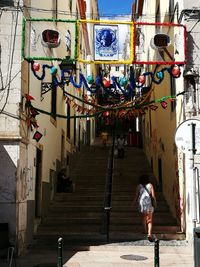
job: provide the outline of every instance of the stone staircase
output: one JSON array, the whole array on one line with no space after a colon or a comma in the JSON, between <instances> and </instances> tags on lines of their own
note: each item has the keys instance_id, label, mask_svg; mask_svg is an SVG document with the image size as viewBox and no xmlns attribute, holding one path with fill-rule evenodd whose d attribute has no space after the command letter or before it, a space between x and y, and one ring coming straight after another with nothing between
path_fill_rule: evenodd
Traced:
<instances>
[{"instance_id":1,"label":"stone staircase","mask_svg":"<svg viewBox=\"0 0 200 267\"><path fill-rule=\"evenodd\" d=\"M50 206L48 211L48 215L43 218L41 224L38 228L37 234L35 236L35 240L39 243L47 246L52 243L56 244L58 237L62 236L65 241L65 244L69 245L95 242L104 243L106 236L101 234L101 230L104 202L104 196L108 157L110 147L104 148L100 145L96 146L84 147L70 168L70 175L75 185L75 192L71 193L56 193L55 197Z\"/></svg>"},{"instance_id":2,"label":"stone staircase","mask_svg":"<svg viewBox=\"0 0 200 267\"><path fill-rule=\"evenodd\" d=\"M125 159L115 159L114 164L113 186L112 193L112 209L110 223L110 234L111 240L133 240L145 238L146 237L142 234L143 228L140 215L137 211L136 205L133 206L133 201L136 187L138 183L140 175L145 173L149 174L155 187L157 202L157 208L153 217L153 232L158 238L166 240L175 239L184 239L184 234L180 232L180 228L177 224L176 220L172 216L166 201L165 200L162 193L156 185L156 182L151 173L149 166L142 149L133 147L133 148L126 147Z\"/></svg>"},{"instance_id":3,"label":"stone staircase","mask_svg":"<svg viewBox=\"0 0 200 267\"><path fill-rule=\"evenodd\" d=\"M49 208L48 214L43 219L35 237L36 243L45 246L50 246L50 244L56 244L58 237L62 236L66 245L106 243L106 235L101 233L102 228L104 204L104 193L108 160L109 148L104 149L100 146L91 146L85 148L81 151L79 156L71 169L71 176L75 185L75 192L71 193L57 193ZM110 242L125 241L129 241L146 238L142 234L142 227L140 215L132 204L135 188L138 182L139 175L145 172L149 174L150 170L142 150L138 148L126 148L125 159L114 159L114 166L112 204L110 223ZM156 192L157 197L158 207L155 213L153 231L159 238L166 239L183 239L184 235L180 233L180 229L175 220L171 215L166 202L161 192Z\"/></svg>"}]
</instances>

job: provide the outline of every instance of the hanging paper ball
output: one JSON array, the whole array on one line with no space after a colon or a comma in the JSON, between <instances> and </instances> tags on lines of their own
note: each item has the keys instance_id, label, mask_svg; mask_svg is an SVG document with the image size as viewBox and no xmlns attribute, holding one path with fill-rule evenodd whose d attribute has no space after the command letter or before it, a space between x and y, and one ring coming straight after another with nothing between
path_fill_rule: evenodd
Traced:
<instances>
[{"instance_id":1,"label":"hanging paper ball","mask_svg":"<svg viewBox=\"0 0 200 267\"><path fill-rule=\"evenodd\" d=\"M93 84L94 80L92 75L90 75L87 77L87 81L89 84Z\"/></svg>"},{"instance_id":2,"label":"hanging paper ball","mask_svg":"<svg viewBox=\"0 0 200 267\"><path fill-rule=\"evenodd\" d=\"M108 117L109 115L109 111L105 111L103 114L104 117Z\"/></svg>"},{"instance_id":3,"label":"hanging paper ball","mask_svg":"<svg viewBox=\"0 0 200 267\"><path fill-rule=\"evenodd\" d=\"M57 68L53 66L50 71L51 75L55 75L57 72Z\"/></svg>"},{"instance_id":4,"label":"hanging paper ball","mask_svg":"<svg viewBox=\"0 0 200 267\"><path fill-rule=\"evenodd\" d=\"M120 78L119 81L120 85L122 86L126 86L128 81L126 77L124 76Z\"/></svg>"},{"instance_id":5,"label":"hanging paper ball","mask_svg":"<svg viewBox=\"0 0 200 267\"><path fill-rule=\"evenodd\" d=\"M175 77L179 77L181 72L180 69L180 67L176 65L172 68L172 72L171 70L173 76Z\"/></svg>"},{"instance_id":6,"label":"hanging paper ball","mask_svg":"<svg viewBox=\"0 0 200 267\"><path fill-rule=\"evenodd\" d=\"M156 77L159 79L163 79L164 76L162 71L160 71L156 73Z\"/></svg>"},{"instance_id":7,"label":"hanging paper ball","mask_svg":"<svg viewBox=\"0 0 200 267\"><path fill-rule=\"evenodd\" d=\"M33 63L33 67L34 71L39 71L40 68L40 64L38 63Z\"/></svg>"},{"instance_id":8,"label":"hanging paper ball","mask_svg":"<svg viewBox=\"0 0 200 267\"><path fill-rule=\"evenodd\" d=\"M103 79L103 83L106 88L110 87L110 82L109 78L104 77Z\"/></svg>"},{"instance_id":9,"label":"hanging paper ball","mask_svg":"<svg viewBox=\"0 0 200 267\"><path fill-rule=\"evenodd\" d=\"M138 78L138 82L141 84L144 84L145 82L145 76L144 75L140 75Z\"/></svg>"}]
</instances>

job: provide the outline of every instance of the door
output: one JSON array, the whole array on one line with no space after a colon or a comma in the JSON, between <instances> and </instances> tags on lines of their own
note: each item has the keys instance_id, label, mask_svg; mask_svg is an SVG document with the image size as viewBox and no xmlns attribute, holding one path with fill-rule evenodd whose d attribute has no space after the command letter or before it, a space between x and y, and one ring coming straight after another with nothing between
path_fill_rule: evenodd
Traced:
<instances>
[{"instance_id":1,"label":"door","mask_svg":"<svg viewBox=\"0 0 200 267\"><path fill-rule=\"evenodd\" d=\"M162 159L160 158L158 158L158 172L159 182L160 188L162 191Z\"/></svg>"},{"instance_id":2,"label":"door","mask_svg":"<svg viewBox=\"0 0 200 267\"><path fill-rule=\"evenodd\" d=\"M42 188L42 150L38 149L37 148L36 155L36 176L35 193L35 218L41 217L41 206Z\"/></svg>"}]
</instances>

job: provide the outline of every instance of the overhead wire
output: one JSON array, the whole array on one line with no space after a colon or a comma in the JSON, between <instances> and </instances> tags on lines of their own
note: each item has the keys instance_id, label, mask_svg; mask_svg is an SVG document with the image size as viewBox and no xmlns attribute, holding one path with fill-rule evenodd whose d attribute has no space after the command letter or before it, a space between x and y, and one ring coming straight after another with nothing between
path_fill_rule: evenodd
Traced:
<instances>
[{"instance_id":1,"label":"overhead wire","mask_svg":"<svg viewBox=\"0 0 200 267\"><path fill-rule=\"evenodd\" d=\"M9 73L7 77L8 77L9 81L11 80L12 70L14 58L15 47L16 41L17 30L19 14L20 10L21 9L17 8L16 20L14 30L14 34L13 38L12 49L11 53L10 62L9 62L10 64ZM5 104L4 102L3 106L0 111L0 114L2 114L7 104L10 92L10 87L11 83L9 83L7 90L7 94L5 100ZM18 8L19 6L19 4L20 0L18 0L17 5Z\"/></svg>"},{"instance_id":2,"label":"overhead wire","mask_svg":"<svg viewBox=\"0 0 200 267\"><path fill-rule=\"evenodd\" d=\"M81 15L76 13L78 12L72 12L60 10L53 9L41 8L25 5L19 5L19 7L0 7L0 10L3 11L11 11L15 10L16 11L19 9L23 10L24 9L31 11L40 12L48 12L46 13L53 12L57 12L57 14L62 15L70 15L75 17L78 19ZM138 16L138 14L137 13L133 14L131 12L129 13L117 14L119 13L108 13L102 12L94 13L86 12L86 17L89 18L92 16L109 17L113 18L116 17L121 17L133 15L133 18L137 18ZM156 17L156 15L155 14L147 13L144 16L144 14L141 16L149 19L155 19ZM174 12L162 12L164 13L160 13L160 17L170 16L174 15ZM78 14L78 18L77 17Z\"/></svg>"}]
</instances>

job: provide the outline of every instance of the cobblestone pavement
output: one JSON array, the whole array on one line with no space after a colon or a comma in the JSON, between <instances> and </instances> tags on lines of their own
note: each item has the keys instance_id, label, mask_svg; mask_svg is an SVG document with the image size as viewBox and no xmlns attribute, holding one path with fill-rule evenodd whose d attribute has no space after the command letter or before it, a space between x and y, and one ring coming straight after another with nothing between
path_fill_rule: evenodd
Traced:
<instances>
[{"instance_id":1,"label":"cobblestone pavement","mask_svg":"<svg viewBox=\"0 0 200 267\"><path fill-rule=\"evenodd\" d=\"M114 243L104 245L72 247L64 248L63 251L63 266L66 267L132 267L137 267L141 266L152 267L154 266L154 243L151 243L146 240L142 240L134 242ZM159 257L160 265L162 267L194 267L193 256L193 248L185 241L160 241ZM28 252L25 255L21 256L16 259L16 267L57 267L57 250L40 250L35 249ZM4 264L0 264L1 267L7 266L4 261Z\"/></svg>"}]
</instances>

